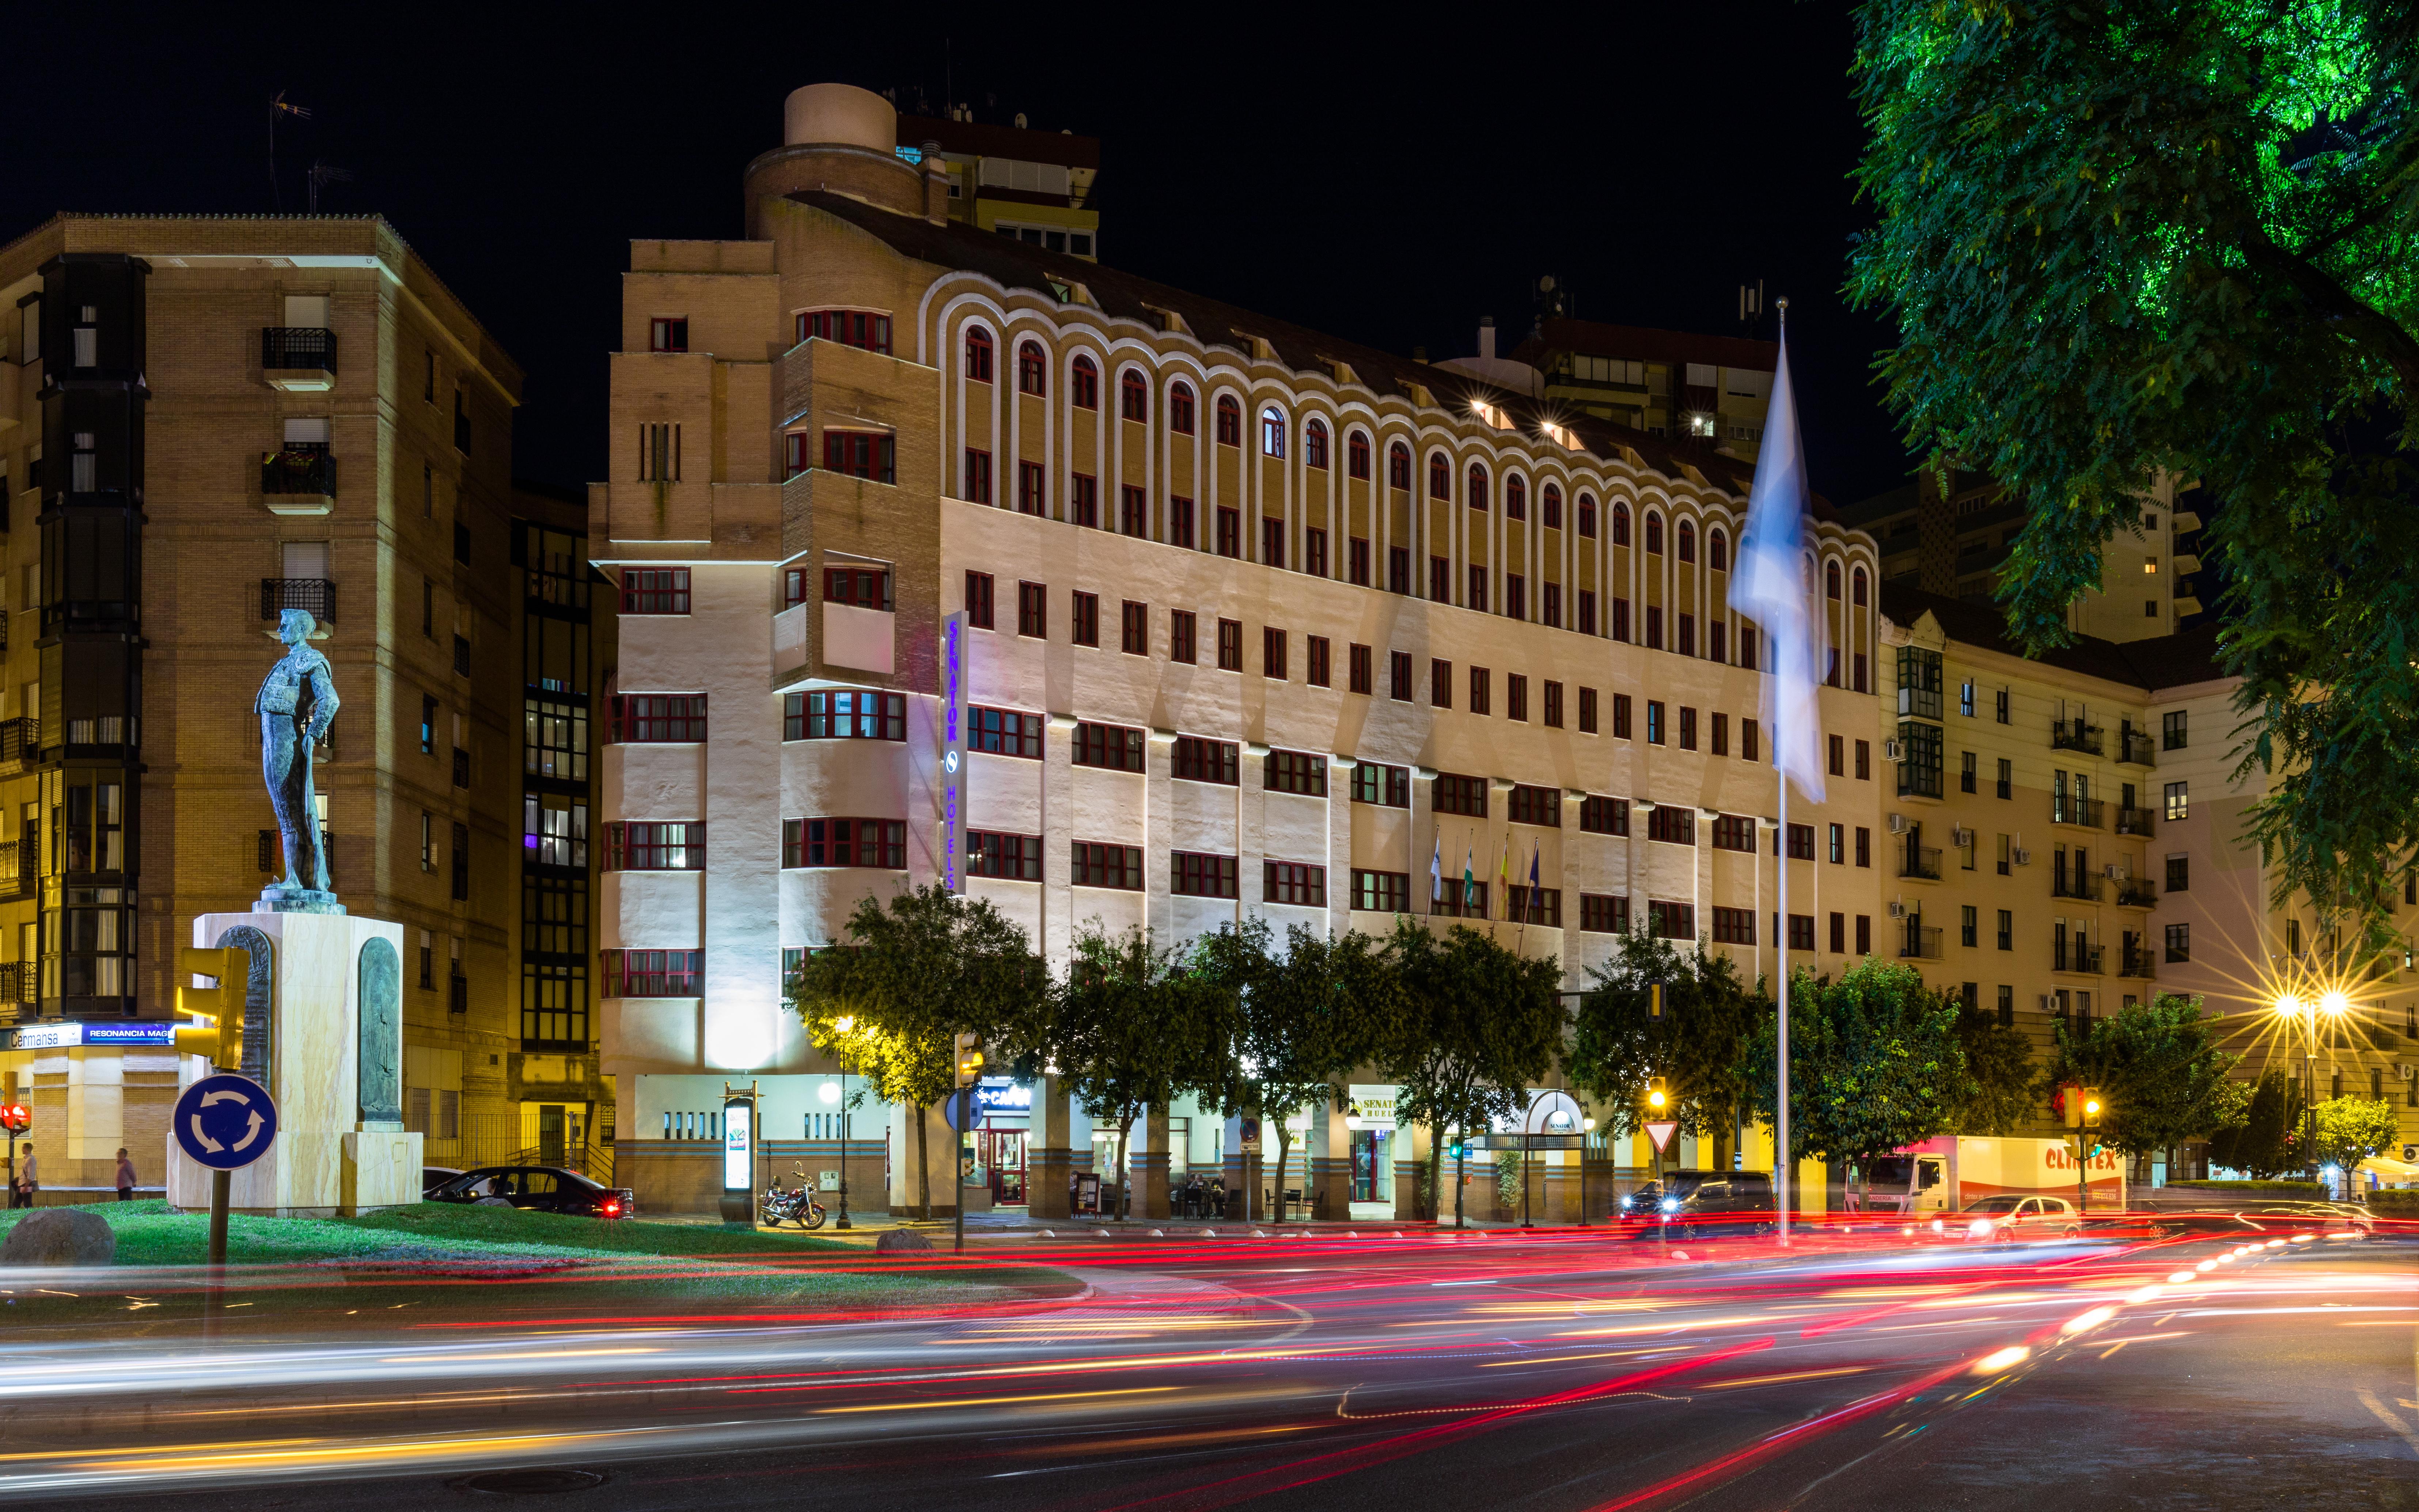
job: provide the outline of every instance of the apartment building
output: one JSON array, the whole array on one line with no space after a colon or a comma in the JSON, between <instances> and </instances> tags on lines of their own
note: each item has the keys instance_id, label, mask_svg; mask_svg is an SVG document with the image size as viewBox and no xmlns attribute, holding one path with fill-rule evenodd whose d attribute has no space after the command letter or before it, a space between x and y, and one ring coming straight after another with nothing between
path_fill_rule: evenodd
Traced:
<instances>
[{"instance_id":1,"label":"apartment building","mask_svg":"<svg viewBox=\"0 0 2419 1512\"><path fill-rule=\"evenodd\" d=\"M944 117L906 115L897 119L898 156L916 165L929 153L945 164L949 217L953 222L1087 260L1098 260L1100 222L1097 195L1101 145L1098 138L1030 128L1022 113L1009 125L977 121L970 107L959 106Z\"/></svg>"},{"instance_id":2,"label":"apartment building","mask_svg":"<svg viewBox=\"0 0 2419 1512\"><path fill-rule=\"evenodd\" d=\"M5 476L6 639L0 798L17 819L0 862L2 1075L29 1106L52 1196L107 1186L121 1144L154 1180L179 1072L172 1050L176 951L196 913L243 910L284 868L262 779L254 690L279 650L271 635L282 609L306 609L320 620L343 709L316 763L319 801L337 888L350 911L400 921L406 931L407 1110L439 1164L512 1151L522 1138L514 1088L523 1040L515 854L522 851L522 690L513 652L523 617L508 457L521 372L394 228L377 217L61 215L0 247L6 362L0 363L0 476Z\"/></svg>"},{"instance_id":3,"label":"apartment building","mask_svg":"<svg viewBox=\"0 0 2419 1512\"><path fill-rule=\"evenodd\" d=\"M1881 598L1895 710L1887 712L1893 779L1883 795L1889 951L2025 1032L2045 1061L2057 1021L2082 1022L2167 993L2196 995L2226 1021L2226 1044L2246 1055L2246 1078L2273 1062L2299 1072L2303 1035L2275 1019L2274 1001L2288 990L2314 999L2316 983L2344 986L2357 1012L2326 1027L2316 1071L2316 1094L2383 1097L2398 1104L2406 1140L2419 1137L2419 998L2407 967L2419 899L2399 900L2405 949L2379 979L2334 956L2305 900L2275 909L2258 848L2242 838L2245 812L2266 789L2264 777L2240 778L2236 682L2216 664L2215 627L2122 641L2091 635L2034 660L2016 654L1997 609L1886 581Z\"/></svg>"},{"instance_id":4,"label":"apartment building","mask_svg":"<svg viewBox=\"0 0 2419 1512\"><path fill-rule=\"evenodd\" d=\"M1615 325L1546 314L1510 356L1541 375L1539 396L1559 407L1656 436L1684 437L1706 442L1718 452L1751 464L1759 455L1780 348L1775 342Z\"/></svg>"},{"instance_id":5,"label":"apartment building","mask_svg":"<svg viewBox=\"0 0 2419 1512\"><path fill-rule=\"evenodd\" d=\"M837 938L857 900L950 876L940 785L944 679L952 667L968 690L963 887L997 903L1056 964L1087 923L1179 939L1243 917L1383 933L1398 916L1471 920L1581 981L1632 920L1774 969L1782 937L1808 963L1837 969L1862 940L1820 933L1824 911L1876 915L1878 561L1869 539L1816 521L1811 582L1833 647L1824 714L1841 759L1829 799L1773 832L1774 783L1758 722L1757 632L1723 601L1749 471L1711 447L1551 414L1527 396L958 223L936 162L905 162L886 102L823 85L792 97L791 143L749 165L744 240L634 243L612 382L611 476L590 492L590 550L619 589L619 641L600 785L604 1059L621 1107L617 1169L651 1207L703 1206L723 1088L755 1082L777 1160L889 1171L894 1199L911 1195L909 1127L897 1109L841 1124L837 1068L811 1051L781 996L785 956ZM1413 1142L1393 1143L1391 1087L1355 1084L1356 1121L1313 1114L1314 1177L1391 1212ZM1027 1134L1091 1159L1082 1115L1043 1134L1050 1089L1003 1088L988 1102L982 1164L1009 1201ZM1137 1161L1163 1176L1236 1158L1225 1125L1182 1104L1153 1117ZM1771 917L1780 866L1791 867L1792 918ZM652 339L666 321L683 322L683 351ZM855 1176L855 1199L878 1204L881 1180Z\"/></svg>"}]
</instances>

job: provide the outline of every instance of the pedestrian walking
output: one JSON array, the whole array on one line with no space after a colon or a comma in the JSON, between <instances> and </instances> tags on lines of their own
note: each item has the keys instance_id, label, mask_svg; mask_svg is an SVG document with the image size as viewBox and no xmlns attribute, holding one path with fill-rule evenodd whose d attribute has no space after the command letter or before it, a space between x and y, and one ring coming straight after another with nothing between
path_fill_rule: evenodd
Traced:
<instances>
[{"instance_id":1,"label":"pedestrian walking","mask_svg":"<svg viewBox=\"0 0 2419 1512\"><path fill-rule=\"evenodd\" d=\"M139 1180L127 1149L121 1147L116 1152L116 1186L118 1201L131 1201Z\"/></svg>"},{"instance_id":2,"label":"pedestrian walking","mask_svg":"<svg viewBox=\"0 0 2419 1512\"><path fill-rule=\"evenodd\" d=\"M33 1146L29 1141L20 1147L20 1158L10 1196L10 1208L33 1208L35 1195L39 1188L38 1167Z\"/></svg>"}]
</instances>

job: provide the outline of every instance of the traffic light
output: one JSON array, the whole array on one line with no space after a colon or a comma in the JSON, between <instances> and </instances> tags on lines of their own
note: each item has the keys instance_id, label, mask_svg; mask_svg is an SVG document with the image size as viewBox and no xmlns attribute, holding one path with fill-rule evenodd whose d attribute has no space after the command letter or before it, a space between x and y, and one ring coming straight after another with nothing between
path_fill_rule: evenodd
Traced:
<instances>
[{"instance_id":1,"label":"traffic light","mask_svg":"<svg viewBox=\"0 0 2419 1512\"><path fill-rule=\"evenodd\" d=\"M1458 1163L1465 1159L1467 1149L1465 1136L1458 1133L1455 1133L1449 1138L1447 1152L1450 1158Z\"/></svg>"},{"instance_id":2,"label":"traffic light","mask_svg":"<svg viewBox=\"0 0 2419 1512\"><path fill-rule=\"evenodd\" d=\"M2087 1088L2081 1089L2081 1127L2094 1129L2101 1126L2104 1103L2098 1088Z\"/></svg>"},{"instance_id":3,"label":"traffic light","mask_svg":"<svg viewBox=\"0 0 2419 1512\"><path fill-rule=\"evenodd\" d=\"M214 979L216 984L208 988L180 984L177 990L177 1010L193 1022L179 1024L176 1029L178 1052L206 1056L217 1066L230 1069L240 1063L246 983L249 973L249 953L239 949L179 947L177 968L180 976L200 976Z\"/></svg>"},{"instance_id":4,"label":"traffic light","mask_svg":"<svg viewBox=\"0 0 2419 1512\"><path fill-rule=\"evenodd\" d=\"M1647 1099L1649 1106L1658 1112L1666 1108L1669 1103L1667 1079L1660 1075L1649 1078Z\"/></svg>"},{"instance_id":5,"label":"traffic light","mask_svg":"<svg viewBox=\"0 0 2419 1512\"><path fill-rule=\"evenodd\" d=\"M1648 985L1648 1015L1650 1022L1660 1022L1665 1016L1664 984L1658 982Z\"/></svg>"},{"instance_id":6,"label":"traffic light","mask_svg":"<svg viewBox=\"0 0 2419 1512\"><path fill-rule=\"evenodd\" d=\"M0 1105L0 1131L11 1136L23 1134L31 1126L31 1110L20 1103L10 1103L6 1105Z\"/></svg>"},{"instance_id":7,"label":"traffic light","mask_svg":"<svg viewBox=\"0 0 2419 1512\"><path fill-rule=\"evenodd\" d=\"M2081 1129L2084 1125L2084 1092L2079 1086L2070 1084L2060 1088L2057 1097L2057 1106L2068 1129Z\"/></svg>"},{"instance_id":8,"label":"traffic light","mask_svg":"<svg viewBox=\"0 0 2419 1512\"><path fill-rule=\"evenodd\" d=\"M956 1086L962 1089L975 1086L980 1077L984 1059L979 1036L972 1033L960 1033L955 1038L955 1057Z\"/></svg>"}]
</instances>

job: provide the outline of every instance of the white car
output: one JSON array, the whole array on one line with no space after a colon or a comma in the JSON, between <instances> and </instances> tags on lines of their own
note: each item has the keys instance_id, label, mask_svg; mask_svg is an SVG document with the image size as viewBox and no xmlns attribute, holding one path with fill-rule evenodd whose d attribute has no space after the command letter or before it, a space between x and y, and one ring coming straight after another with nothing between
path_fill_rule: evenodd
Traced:
<instances>
[{"instance_id":1,"label":"white car","mask_svg":"<svg viewBox=\"0 0 2419 1512\"><path fill-rule=\"evenodd\" d=\"M2072 1238L2081 1232L2080 1215L2069 1200L2057 1197L2000 1194L1977 1199L1961 1211L1934 1219L1934 1232L1971 1242L2013 1242L2047 1238Z\"/></svg>"}]
</instances>

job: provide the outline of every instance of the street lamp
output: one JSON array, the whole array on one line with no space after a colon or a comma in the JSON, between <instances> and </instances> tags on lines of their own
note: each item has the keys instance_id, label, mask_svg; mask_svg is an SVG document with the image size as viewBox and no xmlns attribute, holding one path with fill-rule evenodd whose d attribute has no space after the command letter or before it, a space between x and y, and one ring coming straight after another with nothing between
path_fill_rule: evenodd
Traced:
<instances>
[{"instance_id":1,"label":"street lamp","mask_svg":"<svg viewBox=\"0 0 2419 1512\"><path fill-rule=\"evenodd\" d=\"M2329 990L2313 1004L2288 989L2278 995L2273 1007L2280 1017L2300 1020L2305 1031L2304 1071L2304 1112L2305 1157L2314 1177L2319 1174L2316 1152L2315 1101L2315 1057L2318 1045L2318 1019L2321 1012L2331 1020L2339 1019L2351 1007L2348 995L2340 990Z\"/></svg>"},{"instance_id":2,"label":"street lamp","mask_svg":"<svg viewBox=\"0 0 2419 1512\"><path fill-rule=\"evenodd\" d=\"M842 1138L840 1142L840 1206L835 1224L836 1229L848 1230L853 1228L848 1209L848 1181L847 1160L851 1120L846 1084L848 1072L847 1059L844 1049L840 1055ZM853 1030L855 1022L853 1015L845 1015L834 1021L835 1031L844 1036Z\"/></svg>"}]
</instances>

